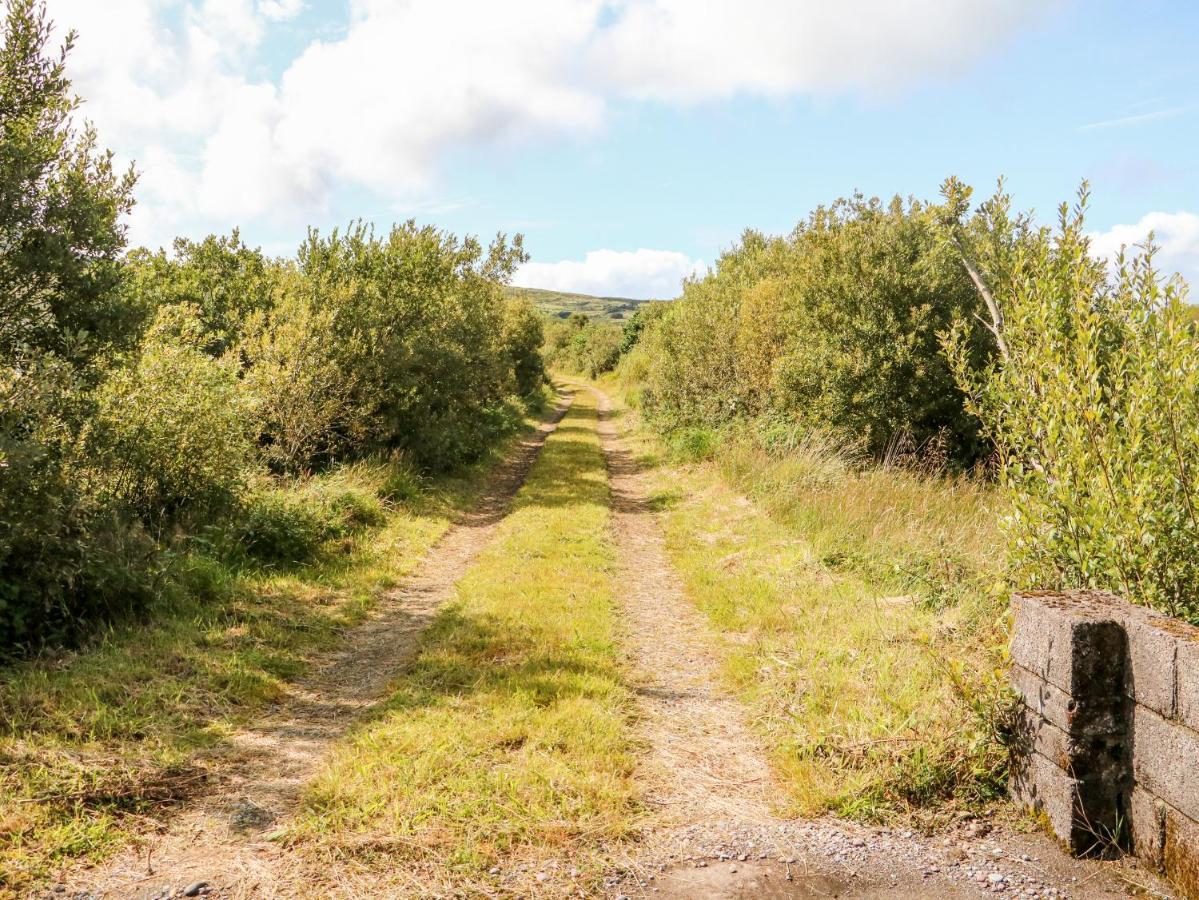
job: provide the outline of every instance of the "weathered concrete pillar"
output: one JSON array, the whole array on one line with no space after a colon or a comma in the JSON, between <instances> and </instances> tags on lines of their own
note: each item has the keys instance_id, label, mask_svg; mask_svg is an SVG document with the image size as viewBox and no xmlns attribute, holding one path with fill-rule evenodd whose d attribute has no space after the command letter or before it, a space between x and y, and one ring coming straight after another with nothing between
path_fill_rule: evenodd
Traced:
<instances>
[{"instance_id":1,"label":"weathered concrete pillar","mask_svg":"<svg viewBox=\"0 0 1199 900\"><path fill-rule=\"evenodd\" d=\"M1126 847L1164 872L1185 896L1199 898L1199 628L1101 592L1023 593L1013 599L1012 682L1021 700L1021 724L1012 746L1012 793L1017 800L1045 813L1054 832L1077 853L1096 853L1112 847Z\"/></svg>"},{"instance_id":2,"label":"weathered concrete pillar","mask_svg":"<svg viewBox=\"0 0 1199 900\"><path fill-rule=\"evenodd\" d=\"M1013 747L1012 792L1016 799L1044 813L1058 836L1078 854L1094 854L1127 844L1128 804L1133 782L1128 713L1124 689L1127 642L1124 626L1104 610L1055 594L1026 594L1015 597L1015 620L1011 648L1013 683L1022 700L1021 716Z\"/></svg>"}]
</instances>

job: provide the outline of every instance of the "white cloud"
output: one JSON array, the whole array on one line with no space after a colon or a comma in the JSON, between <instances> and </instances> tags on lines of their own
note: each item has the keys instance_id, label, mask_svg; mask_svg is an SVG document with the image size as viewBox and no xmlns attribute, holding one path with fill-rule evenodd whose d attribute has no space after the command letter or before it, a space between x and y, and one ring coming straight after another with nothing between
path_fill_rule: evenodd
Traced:
<instances>
[{"instance_id":1,"label":"white cloud","mask_svg":"<svg viewBox=\"0 0 1199 900\"><path fill-rule=\"evenodd\" d=\"M519 143L549 137L587 137L602 127L611 101L704 102L744 93L772 95L882 90L962 69L1046 11L1043 0L847 0L834 4L821 0L624 0L349 0L349 18L287 59L276 59L271 30L302 12L304 0L48 0L56 21L81 33L69 69L104 142L146 173L132 227L138 239L167 240L158 228L199 218L219 228L261 217L293 221L320 211L340 188L367 188L399 203L421 202L434 189L440 162L455 148Z\"/></svg>"},{"instance_id":2,"label":"white cloud","mask_svg":"<svg viewBox=\"0 0 1199 900\"><path fill-rule=\"evenodd\" d=\"M597 250L588 252L582 260L567 260L549 263L533 262L522 265L513 282L520 286L560 291L641 299L669 299L680 295L682 279L705 270L703 262L692 259L680 252L642 248L634 251Z\"/></svg>"},{"instance_id":3,"label":"white cloud","mask_svg":"<svg viewBox=\"0 0 1199 900\"><path fill-rule=\"evenodd\" d=\"M301 12L304 6L303 0L259 0L257 9L262 17L270 21L285 21L293 18Z\"/></svg>"},{"instance_id":4,"label":"white cloud","mask_svg":"<svg viewBox=\"0 0 1199 900\"><path fill-rule=\"evenodd\" d=\"M1131 247L1145 242L1152 231L1158 251L1155 257L1156 267L1165 274L1179 273L1192 285L1199 286L1199 215L1181 211L1176 213L1152 212L1142 217L1137 223L1117 225L1105 232L1090 234L1091 246L1096 255L1110 259L1114 258L1122 246Z\"/></svg>"},{"instance_id":5,"label":"white cloud","mask_svg":"<svg viewBox=\"0 0 1199 900\"><path fill-rule=\"evenodd\" d=\"M713 0L700 4L690 0L632 0L619 4L619 18L598 35L597 55L606 76L634 96L695 102L744 92L778 96L796 93L856 90L885 93L927 77L962 69L1056 4L1030 0L995 2L991 0L909 0L899 3L888 0Z\"/></svg>"}]
</instances>

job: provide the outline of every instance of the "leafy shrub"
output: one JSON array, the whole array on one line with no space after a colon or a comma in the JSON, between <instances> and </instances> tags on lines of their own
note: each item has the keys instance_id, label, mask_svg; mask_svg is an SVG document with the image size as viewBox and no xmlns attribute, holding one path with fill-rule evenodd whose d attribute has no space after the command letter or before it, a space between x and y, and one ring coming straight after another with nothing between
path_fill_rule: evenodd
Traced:
<instances>
[{"instance_id":1,"label":"leafy shrub","mask_svg":"<svg viewBox=\"0 0 1199 900\"><path fill-rule=\"evenodd\" d=\"M1151 249L1120 258L1114 279L1109 280L1104 262L1091 257L1084 221L1087 194L1084 186L1077 207L1062 206L1056 231L1020 237L1026 219L1012 220L1002 192L985 205L963 234L1010 232L1002 255L978 251L1001 313L1005 353L979 373L971 366L960 335L950 342L956 373L1000 455L1002 483L1011 497L1012 512L1004 521L1014 578L1024 587L1083 587L1108 589L1171 614L1199 620L1199 353L1181 281L1164 282L1154 267ZM950 202L960 215L969 193L950 183Z\"/></svg>"},{"instance_id":2,"label":"leafy shrub","mask_svg":"<svg viewBox=\"0 0 1199 900\"><path fill-rule=\"evenodd\" d=\"M261 251L245 246L236 228L229 237L211 235L198 242L177 237L169 255L163 249L153 253L140 247L128 254L126 292L130 306L150 316L161 307L185 304L197 309L202 335L201 348L213 355L220 355L237 343L253 313L269 309L273 304L273 294L281 266L266 259Z\"/></svg>"},{"instance_id":3,"label":"leafy shrub","mask_svg":"<svg viewBox=\"0 0 1199 900\"><path fill-rule=\"evenodd\" d=\"M83 439L84 461L101 494L132 510L144 523L159 528L187 519L202 522L232 508L251 461L249 408L240 390L233 360L215 360L201 350L203 333L196 309L182 305L160 310L133 365L115 370L97 391L98 408Z\"/></svg>"},{"instance_id":4,"label":"leafy shrub","mask_svg":"<svg viewBox=\"0 0 1199 900\"><path fill-rule=\"evenodd\" d=\"M544 337L541 317L527 300L511 296L505 303L503 323L502 344L511 368L516 392L523 396L530 396L539 389L545 380L544 364L541 352Z\"/></svg>"},{"instance_id":5,"label":"leafy shrub","mask_svg":"<svg viewBox=\"0 0 1199 900\"><path fill-rule=\"evenodd\" d=\"M233 532L236 543L251 559L270 564L293 564L312 559L328 536L328 521L319 508L305 499L280 489L258 491L247 497L235 521Z\"/></svg>"},{"instance_id":6,"label":"leafy shrub","mask_svg":"<svg viewBox=\"0 0 1199 900\"><path fill-rule=\"evenodd\" d=\"M643 404L650 420L666 431L680 427L719 426L732 420L770 414L822 429L836 429L844 439L880 457L897 435L907 434L919 445L940 434L954 459L966 465L986 450L943 354L939 336L958 321L970 321L981 302L959 258L938 227L939 207L896 198L889 203L856 195L817 210L787 237L772 238L747 230L739 245L722 255L713 271L684 285L683 295L642 338L648 366ZM982 365L987 345L977 328L967 334L972 365Z\"/></svg>"},{"instance_id":7,"label":"leafy shrub","mask_svg":"<svg viewBox=\"0 0 1199 900\"><path fill-rule=\"evenodd\" d=\"M566 372L593 378L612 370L619 361L624 343L624 333L621 327L610 323L592 321L588 316L576 312L567 319L553 322L547 330L546 353L549 364Z\"/></svg>"},{"instance_id":8,"label":"leafy shrub","mask_svg":"<svg viewBox=\"0 0 1199 900\"><path fill-rule=\"evenodd\" d=\"M314 230L299 252L299 270L318 306L336 298L333 341L341 371L355 373L353 401L365 427L347 450L358 456L378 451L405 450L423 468L445 470L479 457L496 435L496 426L506 421L502 408L514 388L513 353L503 344L505 299L500 286L526 258L519 237L510 244L501 234L486 251L474 238L460 239L430 227L420 228L410 222L394 227L384 239L376 236L371 228L359 223L323 238Z\"/></svg>"},{"instance_id":9,"label":"leafy shrub","mask_svg":"<svg viewBox=\"0 0 1199 900\"><path fill-rule=\"evenodd\" d=\"M508 302L501 288L525 257L520 238L499 237L489 246L407 222L380 238L360 222L324 238L314 230L294 261L270 259L232 236L176 241L171 252L125 251L123 216L131 208L135 173L118 174L90 131L72 125L75 98L64 70L71 38L58 54L47 52L51 32L42 0L7 2L0 62L0 179L8 202L0 206L0 649L75 636L88 621L179 599L177 590L207 595L219 589L219 573L195 556L197 546L219 559L221 534L233 533L250 552L266 559L297 561L312 555L323 542L384 521L386 508L375 483L358 484L333 466L377 455L403 454L414 469L395 470L386 489L391 497L412 497L420 486L415 470L448 469L477 458L520 420L513 394L537 395L543 381L540 321L524 301ZM268 477L264 468L287 477L331 473L285 494L245 488Z\"/></svg>"},{"instance_id":10,"label":"leafy shrub","mask_svg":"<svg viewBox=\"0 0 1199 900\"><path fill-rule=\"evenodd\" d=\"M343 367L334 324L339 304L332 302L317 308L303 290L302 281L289 273L279 301L270 311L257 312L246 326L247 336L239 348L248 365L244 384L253 404L259 445L265 460L275 471L292 475L304 473L335 458L339 451L362 440L366 423L363 409L354 402L358 376Z\"/></svg>"},{"instance_id":11,"label":"leafy shrub","mask_svg":"<svg viewBox=\"0 0 1199 900\"><path fill-rule=\"evenodd\" d=\"M141 323L140 313L125 306L120 293L124 231L118 220L132 205L133 172L118 176L90 129L77 130L72 121L75 99L65 74L65 53L48 50L51 28L42 5L34 0L12 0L6 7L0 62L0 109L4 109L0 146L0 178L5 200L0 206L0 651L22 644L69 637L82 617L135 606L144 601L153 582L145 535L115 518L88 495L72 464L73 447L93 407L89 390L109 365L105 355L130 345Z\"/></svg>"}]
</instances>

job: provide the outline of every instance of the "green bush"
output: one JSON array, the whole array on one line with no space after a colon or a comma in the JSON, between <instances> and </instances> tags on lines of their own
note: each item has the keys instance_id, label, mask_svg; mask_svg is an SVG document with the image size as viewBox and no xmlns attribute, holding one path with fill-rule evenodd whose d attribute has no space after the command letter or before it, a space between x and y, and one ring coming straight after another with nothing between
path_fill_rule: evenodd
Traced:
<instances>
[{"instance_id":1,"label":"green bush","mask_svg":"<svg viewBox=\"0 0 1199 900\"><path fill-rule=\"evenodd\" d=\"M238 547L253 560L270 564L296 564L313 558L328 535L328 523L321 510L306 500L280 489L256 491L246 499L236 519L233 534Z\"/></svg>"},{"instance_id":2,"label":"green bush","mask_svg":"<svg viewBox=\"0 0 1199 900\"><path fill-rule=\"evenodd\" d=\"M42 5L34 0L12 0L6 7L0 62L0 103L4 123L0 135L0 178L6 201L0 205L0 653L16 645L70 637L80 619L137 606L145 600L154 581L153 560L145 536L90 498L72 463L76 440L93 407L90 390L110 365L113 352L132 345L143 316L122 300L124 230L118 220L132 205L133 174L118 175L90 129L77 130L71 118L76 101L65 73L65 54L48 47L51 30Z\"/></svg>"},{"instance_id":3,"label":"green bush","mask_svg":"<svg viewBox=\"0 0 1199 900\"><path fill-rule=\"evenodd\" d=\"M549 365L568 373L594 378L615 368L622 354L625 340L622 328L616 324L592 321L587 315L576 313L565 319L552 321L546 331L546 355Z\"/></svg>"},{"instance_id":4,"label":"green bush","mask_svg":"<svg viewBox=\"0 0 1199 900\"><path fill-rule=\"evenodd\" d=\"M126 261L126 295L130 306L149 316L163 306L189 305L197 310L202 334L201 348L213 355L219 355L236 345L253 313L269 310L274 305L274 292L281 273L281 265L266 259L260 250L246 247L236 228L229 237L211 235L198 242L177 237L169 255L162 250L153 253L143 248L130 251Z\"/></svg>"},{"instance_id":5,"label":"green bush","mask_svg":"<svg viewBox=\"0 0 1199 900\"><path fill-rule=\"evenodd\" d=\"M503 408L516 387L513 349L504 345L505 298L500 286L526 258L519 237L510 243L501 235L486 250L477 242L409 222L395 227L383 239L361 222L325 238L313 231L299 253L299 270L318 307L337 302L332 339L341 371L355 375L352 403L365 426L346 451L354 455L403 450L423 469L446 470L480 457L508 420Z\"/></svg>"},{"instance_id":6,"label":"green bush","mask_svg":"<svg viewBox=\"0 0 1199 900\"><path fill-rule=\"evenodd\" d=\"M115 370L97 391L97 410L83 437L81 466L87 466L97 491L108 500L132 510L141 521L157 530L186 520L200 524L232 509L252 459L250 410L241 390L233 359L214 359L200 349L204 336L196 309L189 306L173 306L160 309L133 364Z\"/></svg>"},{"instance_id":7,"label":"green bush","mask_svg":"<svg viewBox=\"0 0 1199 900\"><path fill-rule=\"evenodd\" d=\"M1002 319L1001 334L1007 351L981 372L975 370L960 334L949 342L956 373L1000 455L1001 478L1012 503L1005 524L1012 572L1019 586L1043 588L1080 587L1108 589L1176 616L1199 619L1199 346L1180 280L1164 281L1154 267L1151 249L1121 258L1111 280L1102 261L1092 257L1085 231L1085 185L1076 208L1061 207L1058 228L1025 235L1027 218L1012 219L1002 192L982 207L973 221L954 223L990 282ZM947 187L951 208L961 217L970 193L952 182ZM979 247L979 234L1007 237Z\"/></svg>"},{"instance_id":8,"label":"green bush","mask_svg":"<svg viewBox=\"0 0 1199 900\"><path fill-rule=\"evenodd\" d=\"M344 349L338 346L335 325L339 307L337 296L329 297L319 309L307 294L303 280L291 272L280 278L285 286L276 305L268 311L258 311L245 327L246 337L239 349L247 364L245 387L253 405L259 447L268 465L276 472L292 475L306 473L336 458L339 453L363 441L368 424L365 410L354 401L359 377L341 363Z\"/></svg>"},{"instance_id":9,"label":"green bush","mask_svg":"<svg viewBox=\"0 0 1199 900\"><path fill-rule=\"evenodd\" d=\"M643 404L650 421L667 431L680 427L715 427L734 420L768 414L839 434L879 458L898 437L905 435L919 446L935 437L946 445L952 458L968 465L986 451L942 352L939 336L958 321L971 321L981 302L959 258L938 227L940 207L897 198L886 204L857 195L818 209L787 237L772 238L747 230L738 246L723 254L710 274L686 283L682 296L641 339L648 362ZM969 334L973 365L981 365L987 352L978 328Z\"/></svg>"},{"instance_id":10,"label":"green bush","mask_svg":"<svg viewBox=\"0 0 1199 900\"><path fill-rule=\"evenodd\" d=\"M541 352L544 337L541 317L527 300L511 296L505 303L503 323L502 344L510 364L516 393L526 397L535 393L545 381L544 363Z\"/></svg>"}]
</instances>

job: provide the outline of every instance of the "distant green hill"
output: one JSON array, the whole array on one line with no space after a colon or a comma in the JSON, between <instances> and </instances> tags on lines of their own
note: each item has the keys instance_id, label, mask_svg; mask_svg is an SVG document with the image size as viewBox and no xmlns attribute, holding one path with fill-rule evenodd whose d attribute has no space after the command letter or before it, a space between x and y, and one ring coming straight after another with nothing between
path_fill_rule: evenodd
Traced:
<instances>
[{"instance_id":1,"label":"distant green hill","mask_svg":"<svg viewBox=\"0 0 1199 900\"><path fill-rule=\"evenodd\" d=\"M614 297L599 297L590 295L560 292L533 288L507 287L508 293L527 299L548 315L565 318L574 313L582 313L594 319L606 319L616 321L627 319L641 305L651 301Z\"/></svg>"}]
</instances>

